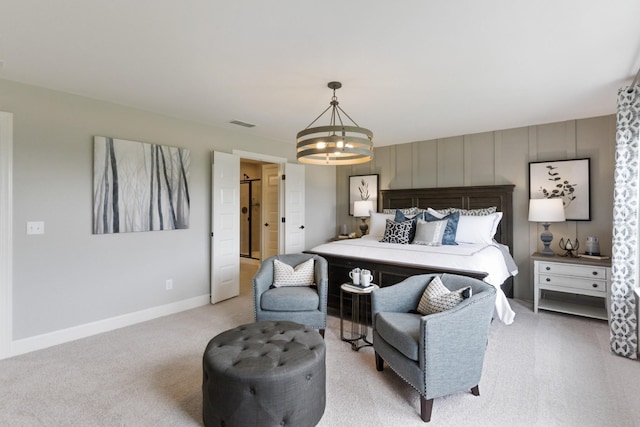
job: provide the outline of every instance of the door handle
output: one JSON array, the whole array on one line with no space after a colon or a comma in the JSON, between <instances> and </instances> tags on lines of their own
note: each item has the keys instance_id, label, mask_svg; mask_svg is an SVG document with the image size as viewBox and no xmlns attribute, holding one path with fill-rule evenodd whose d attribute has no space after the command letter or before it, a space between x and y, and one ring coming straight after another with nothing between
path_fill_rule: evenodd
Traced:
<instances>
[{"instance_id":1,"label":"door handle","mask_svg":"<svg viewBox=\"0 0 640 427\"><path fill-rule=\"evenodd\" d=\"M298 228L300 229L304 229L305 228L304 225L302 225Z\"/></svg>"}]
</instances>

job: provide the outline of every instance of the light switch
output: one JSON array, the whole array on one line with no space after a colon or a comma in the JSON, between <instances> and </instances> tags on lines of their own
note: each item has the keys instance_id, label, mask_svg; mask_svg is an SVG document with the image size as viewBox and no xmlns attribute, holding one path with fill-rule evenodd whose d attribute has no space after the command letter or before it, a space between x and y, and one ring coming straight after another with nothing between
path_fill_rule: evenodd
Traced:
<instances>
[{"instance_id":1,"label":"light switch","mask_svg":"<svg viewBox=\"0 0 640 427\"><path fill-rule=\"evenodd\" d=\"M26 229L26 234L29 235L44 234L44 222L42 221L29 221L31 222L27 222Z\"/></svg>"}]
</instances>

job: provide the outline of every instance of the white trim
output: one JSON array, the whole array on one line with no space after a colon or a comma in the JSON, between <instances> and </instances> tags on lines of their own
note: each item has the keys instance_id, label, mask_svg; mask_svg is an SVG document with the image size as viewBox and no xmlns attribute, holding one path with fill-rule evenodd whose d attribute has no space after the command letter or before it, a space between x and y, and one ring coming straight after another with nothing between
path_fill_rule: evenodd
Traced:
<instances>
[{"instance_id":1,"label":"white trim","mask_svg":"<svg viewBox=\"0 0 640 427\"><path fill-rule=\"evenodd\" d=\"M110 318L44 334L15 341L11 345L11 355L15 356L37 350L102 333L180 312L209 304L209 294L200 296L119 316Z\"/></svg>"},{"instance_id":2,"label":"white trim","mask_svg":"<svg viewBox=\"0 0 640 427\"><path fill-rule=\"evenodd\" d=\"M247 159L267 162L268 163L274 163L283 164L288 162L286 158L279 157L263 154L250 152L239 150L233 149L231 154L238 156L242 159Z\"/></svg>"},{"instance_id":3,"label":"white trim","mask_svg":"<svg viewBox=\"0 0 640 427\"><path fill-rule=\"evenodd\" d=\"M12 251L13 243L12 239L13 209L12 184L13 154L13 114L5 112L0 112L0 360L9 356L9 350L12 339Z\"/></svg>"}]
</instances>

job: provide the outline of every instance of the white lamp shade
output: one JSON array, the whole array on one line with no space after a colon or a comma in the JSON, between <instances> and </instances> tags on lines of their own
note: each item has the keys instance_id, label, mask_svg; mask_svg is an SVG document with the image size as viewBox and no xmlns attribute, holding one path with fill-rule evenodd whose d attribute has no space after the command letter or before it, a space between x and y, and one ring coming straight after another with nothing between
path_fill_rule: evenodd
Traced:
<instances>
[{"instance_id":1,"label":"white lamp shade","mask_svg":"<svg viewBox=\"0 0 640 427\"><path fill-rule=\"evenodd\" d=\"M563 202L561 198L552 198L550 199L531 199L529 205L529 214L528 221L533 222L549 223L552 222L561 222L565 221L565 216Z\"/></svg>"},{"instance_id":2,"label":"white lamp shade","mask_svg":"<svg viewBox=\"0 0 640 427\"><path fill-rule=\"evenodd\" d=\"M368 200L354 201L354 217L370 217L370 211L375 211L375 209L372 201Z\"/></svg>"}]
</instances>

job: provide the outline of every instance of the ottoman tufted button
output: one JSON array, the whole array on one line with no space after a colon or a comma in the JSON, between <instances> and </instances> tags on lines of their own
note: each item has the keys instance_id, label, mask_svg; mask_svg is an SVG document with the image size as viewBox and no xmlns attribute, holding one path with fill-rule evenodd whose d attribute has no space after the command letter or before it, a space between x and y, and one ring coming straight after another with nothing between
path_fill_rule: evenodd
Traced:
<instances>
[{"instance_id":1,"label":"ottoman tufted button","mask_svg":"<svg viewBox=\"0 0 640 427\"><path fill-rule=\"evenodd\" d=\"M311 380L312 376L311 374L307 374L306 378L308 381Z\"/></svg>"},{"instance_id":2,"label":"ottoman tufted button","mask_svg":"<svg viewBox=\"0 0 640 427\"><path fill-rule=\"evenodd\" d=\"M250 393L255 395L256 393L255 389L254 387L250 387L249 392L250 390Z\"/></svg>"}]
</instances>

